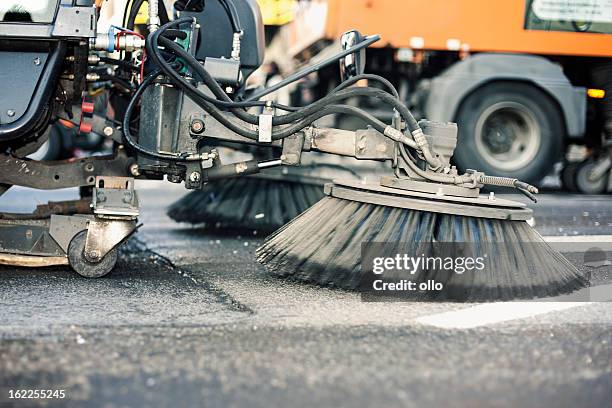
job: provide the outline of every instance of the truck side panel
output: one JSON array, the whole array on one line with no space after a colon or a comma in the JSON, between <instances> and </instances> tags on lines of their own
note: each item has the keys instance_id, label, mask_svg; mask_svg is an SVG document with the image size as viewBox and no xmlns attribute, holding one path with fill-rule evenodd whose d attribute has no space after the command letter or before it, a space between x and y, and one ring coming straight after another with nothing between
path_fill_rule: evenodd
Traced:
<instances>
[{"instance_id":1,"label":"truck side panel","mask_svg":"<svg viewBox=\"0 0 612 408\"><path fill-rule=\"evenodd\" d=\"M543 57L515 54L492 54L482 53L470 57L453 65L442 74L432 80L425 108L425 116L436 121L453 121L460 105L467 95L485 84L496 81L514 81L529 82L543 90L553 98L560 107L564 117L565 126L568 137L580 137L584 135L586 124L586 89L572 86L560 67Z\"/></svg>"},{"instance_id":2,"label":"truck side panel","mask_svg":"<svg viewBox=\"0 0 612 408\"><path fill-rule=\"evenodd\" d=\"M399 48L484 52L513 52L517 53L612 57L612 35L593 33L546 31L525 29L526 4L525 0L376 0L313 0L313 7L319 8L327 6L328 11L325 21L325 35L327 39L336 39L345 31L358 27L361 32L368 34L380 34L383 39L378 45Z\"/></svg>"}]
</instances>

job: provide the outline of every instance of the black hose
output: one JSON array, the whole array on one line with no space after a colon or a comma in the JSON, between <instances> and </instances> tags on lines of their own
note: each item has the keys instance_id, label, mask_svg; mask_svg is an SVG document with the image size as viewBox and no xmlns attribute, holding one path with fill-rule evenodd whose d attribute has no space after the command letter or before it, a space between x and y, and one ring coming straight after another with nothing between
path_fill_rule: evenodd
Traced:
<instances>
[{"instance_id":1,"label":"black hose","mask_svg":"<svg viewBox=\"0 0 612 408\"><path fill-rule=\"evenodd\" d=\"M274 133L271 139L278 140L290 136L310 125L318 119L331 114L350 114L372 124L377 130L382 131L387 125L375 118L370 114L355 107L343 105L330 105L303 120ZM143 154L157 159L175 161L187 161L186 155L178 156L161 154L143 147L135 142L131 134L130 125L130 119L133 111L138 101L148 86L160 75L162 71L158 69L147 76L143 82L136 91L128 104L123 121L123 131L125 139L129 146ZM210 114L224 124L228 123L228 128L234 128L237 133L254 140L258 140L258 133L254 131L240 127L225 118L224 115L213 106L207 106L212 109L209 111L205 108Z\"/></svg>"},{"instance_id":2,"label":"black hose","mask_svg":"<svg viewBox=\"0 0 612 408\"><path fill-rule=\"evenodd\" d=\"M165 32L161 35L165 38L174 39L179 38L177 39L185 40L187 37L187 33L184 31L176 29L167 29L169 30L165 30Z\"/></svg>"},{"instance_id":3,"label":"black hose","mask_svg":"<svg viewBox=\"0 0 612 408\"><path fill-rule=\"evenodd\" d=\"M193 56L173 42L160 36L167 30L180 24L193 22L191 18L184 18L167 23L154 32L150 34L147 43L147 49L151 57L168 76L172 83L184 90L188 96L225 126L231 130L245 137L257 140L258 135L254 130L246 128L226 117L215 105L220 104L234 104L210 75ZM281 125L300 121L282 130L273 132L272 140L278 140L298 131L311 124L314 120L332 113L346 113L360 117L374 126L379 132L384 132L386 125L360 109L351 107L329 106L335 102L356 96L368 96L377 98L395 107L406 122L411 132L420 128L418 124L406 106L393 96L379 89L373 88L354 88L347 90L342 90L326 97L296 112L274 117L273 125ZM221 102L204 94L170 67L161 55L157 46L160 41L163 45L186 61L210 88L214 95L226 100ZM258 124L260 118L256 115L252 115L241 109L233 108L232 112L238 119L253 125Z\"/></svg>"},{"instance_id":4,"label":"black hose","mask_svg":"<svg viewBox=\"0 0 612 408\"><path fill-rule=\"evenodd\" d=\"M135 24L135 20L138 14L138 13L144 2L149 0L135 0L132 4L126 28L133 31ZM163 0L152 0L154 1L158 1L159 17L162 24L166 24L170 21Z\"/></svg>"},{"instance_id":5,"label":"black hose","mask_svg":"<svg viewBox=\"0 0 612 408\"><path fill-rule=\"evenodd\" d=\"M185 10L195 12L202 12L205 7L205 0L177 0L174 4L174 9L180 12Z\"/></svg>"},{"instance_id":6,"label":"black hose","mask_svg":"<svg viewBox=\"0 0 612 408\"><path fill-rule=\"evenodd\" d=\"M230 21L234 33L241 33L242 29L238 13L232 0L228 1L229 0L219 0L226 12Z\"/></svg>"},{"instance_id":7,"label":"black hose","mask_svg":"<svg viewBox=\"0 0 612 408\"><path fill-rule=\"evenodd\" d=\"M133 30L135 25L135 20L139 11L145 0L134 0L130 9L130 11L127 23L126 28L130 30Z\"/></svg>"},{"instance_id":8,"label":"black hose","mask_svg":"<svg viewBox=\"0 0 612 408\"><path fill-rule=\"evenodd\" d=\"M352 85L361 80L373 80L382 83L393 95L396 99L400 99L398 92L391 82L385 78L381 76L373 74L361 74L350 78L346 80L336 87L331 93L342 90Z\"/></svg>"},{"instance_id":9,"label":"black hose","mask_svg":"<svg viewBox=\"0 0 612 408\"><path fill-rule=\"evenodd\" d=\"M124 88L129 92L133 91L134 90L134 86L129 82L114 75L100 74L100 79L104 81L110 81L119 85Z\"/></svg>"},{"instance_id":10,"label":"black hose","mask_svg":"<svg viewBox=\"0 0 612 408\"><path fill-rule=\"evenodd\" d=\"M121 60L102 56L101 58L100 56L100 61L107 64L112 65L118 66L123 69L129 71L133 71L137 72L141 69L140 68L124 60Z\"/></svg>"},{"instance_id":11,"label":"black hose","mask_svg":"<svg viewBox=\"0 0 612 408\"><path fill-rule=\"evenodd\" d=\"M393 91L397 92L391 83L378 76L364 74L364 76L356 77L347 81L348 85L339 87L340 91L331 94L310 105L290 114L275 116L273 120L273 125L289 124L306 116L327 105L357 96L367 96L377 98L397 109L406 122L411 132L420 128L418 124L406 106L396 97L376 88L353 88L345 91L341 91L361 79L374 78L381 81ZM155 45L154 38L159 38L160 43L169 50L185 60L189 66L193 68L196 73L216 96L224 100L220 101L203 94L194 88L194 91L201 93L200 97L210 103L230 109L240 119L251 124L258 124L258 116L250 114L239 108L246 106L253 106L251 102L233 102L214 79L199 62L177 44L165 38L158 36L166 30L161 28L150 37ZM174 77L179 81L184 82L179 76L170 74L164 68L165 72ZM149 52L155 54L157 50L153 49ZM264 100L259 102L265 105ZM161 60L159 66L163 66Z\"/></svg>"},{"instance_id":12,"label":"black hose","mask_svg":"<svg viewBox=\"0 0 612 408\"><path fill-rule=\"evenodd\" d=\"M163 0L158 0L159 17L162 25L168 23L170 20Z\"/></svg>"}]
</instances>

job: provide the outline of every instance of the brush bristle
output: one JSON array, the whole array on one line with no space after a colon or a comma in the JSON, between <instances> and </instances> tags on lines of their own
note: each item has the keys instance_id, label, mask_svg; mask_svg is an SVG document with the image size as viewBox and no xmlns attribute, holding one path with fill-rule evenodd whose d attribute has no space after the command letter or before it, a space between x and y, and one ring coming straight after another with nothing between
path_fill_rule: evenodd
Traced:
<instances>
[{"instance_id":1,"label":"brush bristle","mask_svg":"<svg viewBox=\"0 0 612 408\"><path fill-rule=\"evenodd\" d=\"M586 281L569 261L543 241L542 237L524 221L513 221L489 219L442 214L395 208L351 201L326 196L306 212L270 236L257 252L258 259L271 273L296 280L355 290L360 285L361 271L361 243L366 242L407 243L400 248L419 248L419 244L431 242L467 242L480 245L488 243L509 243L501 246L509 250L497 254L494 269L478 274L440 274L436 276L415 276L415 280L436 279L445 285L444 293L430 296L463 301L476 301L538 298L568 293L585 286Z\"/></svg>"},{"instance_id":2,"label":"brush bristle","mask_svg":"<svg viewBox=\"0 0 612 408\"><path fill-rule=\"evenodd\" d=\"M307 209L323 197L323 187L313 184L307 184L294 181L275 180L252 177L245 177L209 183L201 190L192 192L171 205L166 213L175 221L196 224L204 224L208 227L215 228L246 228L265 231L273 231L291 220Z\"/></svg>"}]
</instances>

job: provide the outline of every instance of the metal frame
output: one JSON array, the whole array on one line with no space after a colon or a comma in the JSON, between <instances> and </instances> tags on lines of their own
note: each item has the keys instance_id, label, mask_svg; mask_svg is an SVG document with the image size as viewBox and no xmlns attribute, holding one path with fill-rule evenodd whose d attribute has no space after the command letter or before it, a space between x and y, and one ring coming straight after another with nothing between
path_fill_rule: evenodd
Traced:
<instances>
[{"instance_id":1,"label":"metal frame","mask_svg":"<svg viewBox=\"0 0 612 408\"><path fill-rule=\"evenodd\" d=\"M331 197L372 204L421 211L482 218L525 221L533 217L533 210L526 208L525 204L508 200L496 198L492 196L482 196L475 198L460 197L394 189L382 186L378 183L362 183L349 180L336 180L325 185L325 194Z\"/></svg>"}]
</instances>

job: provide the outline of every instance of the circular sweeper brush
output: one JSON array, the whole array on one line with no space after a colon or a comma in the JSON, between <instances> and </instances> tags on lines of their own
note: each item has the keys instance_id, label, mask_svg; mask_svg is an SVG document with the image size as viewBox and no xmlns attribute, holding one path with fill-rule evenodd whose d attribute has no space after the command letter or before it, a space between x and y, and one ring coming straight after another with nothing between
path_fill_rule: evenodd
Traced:
<instances>
[{"instance_id":1,"label":"circular sweeper brush","mask_svg":"<svg viewBox=\"0 0 612 408\"><path fill-rule=\"evenodd\" d=\"M456 260L467 252L476 257L483 257L485 268L467 273L437 264L422 264L408 273L406 269L384 271L384 279L397 282L407 277L416 283L434 281L442 284L444 289L419 292L418 299L436 300L480 301L546 297L570 292L585 286L586 282L573 265L546 243L526 221L532 217L532 211L523 204L490 196L483 196L437 184L402 180L390 177L381 179L379 183L364 183L349 181L336 181L325 185L326 197L269 237L257 251L258 259L273 274L297 280L349 289L368 290L371 255L390 257L404 253L414 258L451 259ZM407 190L403 188L417 189L422 191Z\"/></svg>"},{"instance_id":2,"label":"circular sweeper brush","mask_svg":"<svg viewBox=\"0 0 612 408\"><path fill-rule=\"evenodd\" d=\"M310 207L324 196L323 189L324 180L306 177L294 178L284 178L262 174L212 182L204 186L202 190L191 192L170 206L167 212L172 219L178 222L186 222L194 224L202 224L211 229L249 229L270 232L275 230L288 222Z\"/></svg>"}]
</instances>

